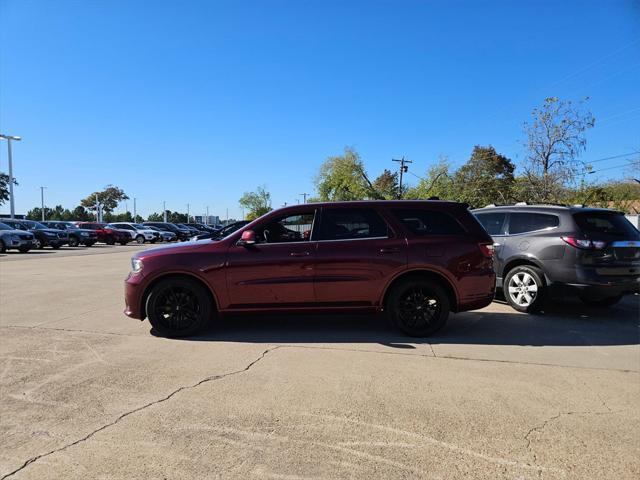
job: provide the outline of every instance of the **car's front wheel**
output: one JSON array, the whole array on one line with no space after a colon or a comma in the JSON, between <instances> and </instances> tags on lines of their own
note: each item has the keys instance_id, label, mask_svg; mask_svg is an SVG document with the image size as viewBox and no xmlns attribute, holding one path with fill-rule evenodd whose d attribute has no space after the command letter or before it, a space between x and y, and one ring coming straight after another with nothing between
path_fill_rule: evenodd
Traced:
<instances>
[{"instance_id":1,"label":"car's front wheel","mask_svg":"<svg viewBox=\"0 0 640 480\"><path fill-rule=\"evenodd\" d=\"M395 286L389 295L386 304L387 314L392 323L404 333L413 337L425 337L433 334L444 326L448 318L450 307L449 297L440 285L426 280L411 279L402 281Z\"/></svg>"},{"instance_id":2,"label":"car's front wheel","mask_svg":"<svg viewBox=\"0 0 640 480\"><path fill-rule=\"evenodd\" d=\"M506 301L516 310L525 313L533 313L539 311L543 306L545 298L546 288L543 278L544 277L542 271L536 267L525 265L517 266L510 270L505 277L503 291Z\"/></svg>"},{"instance_id":3,"label":"car's front wheel","mask_svg":"<svg viewBox=\"0 0 640 480\"><path fill-rule=\"evenodd\" d=\"M146 313L152 326L160 335L168 337L181 337L193 335L205 327L209 321L213 312L213 304L208 291L201 285L195 281L187 278L169 278L154 285L146 299Z\"/></svg>"},{"instance_id":4,"label":"car's front wheel","mask_svg":"<svg viewBox=\"0 0 640 480\"><path fill-rule=\"evenodd\" d=\"M42 249L43 247L43 243L40 239L36 238L35 238L33 242L34 248L38 249Z\"/></svg>"},{"instance_id":5,"label":"car's front wheel","mask_svg":"<svg viewBox=\"0 0 640 480\"><path fill-rule=\"evenodd\" d=\"M0 241L0 253L5 253L6 251L6 247L4 242L1 238Z\"/></svg>"},{"instance_id":6,"label":"car's front wheel","mask_svg":"<svg viewBox=\"0 0 640 480\"><path fill-rule=\"evenodd\" d=\"M115 243L116 243L114 239L108 239L104 242L108 245L115 245Z\"/></svg>"},{"instance_id":7,"label":"car's front wheel","mask_svg":"<svg viewBox=\"0 0 640 480\"><path fill-rule=\"evenodd\" d=\"M138 235L137 237L136 235L135 241L139 244L143 244L145 243L145 239L143 235Z\"/></svg>"},{"instance_id":8,"label":"car's front wheel","mask_svg":"<svg viewBox=\"0 0 640 480\"><path fill-rule=\"evenodd\" d=\"M74 237L70 237L69 239L69 243L68 243L70 247L75 247L79 246L80 243L78 238Z\"/></svg>"},{"instance_id":9,"label":"car's front wheel","mask_svg":"<svg viewBox=\"0 0 640 480\"><path fill-rule=\"evenodd\" d=\"M622 295L613 296L604 298L591 298L584 296L580 296L581 301L586 304L592 306L601 307L605 307L612 306L618 303L622 299Z\"/></svg>"}]
</instances>

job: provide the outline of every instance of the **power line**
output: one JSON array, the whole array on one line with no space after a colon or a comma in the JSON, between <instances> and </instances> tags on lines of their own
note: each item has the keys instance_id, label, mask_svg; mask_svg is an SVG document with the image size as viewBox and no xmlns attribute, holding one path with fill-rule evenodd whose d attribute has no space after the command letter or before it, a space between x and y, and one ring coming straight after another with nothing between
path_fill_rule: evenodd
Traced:
<instances>
[{"instance_id":1,"label":"power line","mask_svg":"<svg viewBox=\"0 0 640 480\"><path fill-rule=\"evenodd\" d=\"M601 169L588 172L588 174L600 173L600 172L609 170L622 168L631 166L628 163L624 165L619 165L603 168Z\"/></svg>"},{"instance_id":2,"label":"power line","mask_svg":"<svg viewBox=\"0 0 640 480\"><path fill-rule=\"evenodd\" d=\"M590 164L613 159L621 158L637 154L640 154L640 151L636 151L630 153L612 156L598 159L590 161L582 161L583 164Z\"/></svg>"}]
</instances>

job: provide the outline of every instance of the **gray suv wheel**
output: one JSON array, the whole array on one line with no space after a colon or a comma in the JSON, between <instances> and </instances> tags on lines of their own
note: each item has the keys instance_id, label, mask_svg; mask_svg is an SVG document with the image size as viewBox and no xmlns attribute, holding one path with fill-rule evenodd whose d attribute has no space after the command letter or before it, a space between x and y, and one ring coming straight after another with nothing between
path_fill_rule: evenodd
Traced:
<instances>
[{"instance_id":1,"label":"gray suv wheel","mask_svg":"<svg viewBox=\"0 0 640 480\"><path fill-rule=\"evenodd\" d=\"M542 308L546 286L545 285L542 272L538 268L526 265L513 267L506 275L503 289L506 300L516 310L529 313L537 311Z\"/></svg>"}]
</instances>

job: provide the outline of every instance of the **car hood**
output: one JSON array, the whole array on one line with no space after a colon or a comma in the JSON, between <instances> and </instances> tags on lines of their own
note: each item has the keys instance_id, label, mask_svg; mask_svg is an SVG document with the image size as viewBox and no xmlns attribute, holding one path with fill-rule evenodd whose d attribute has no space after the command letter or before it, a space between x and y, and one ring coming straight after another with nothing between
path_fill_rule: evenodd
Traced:
<instances>
[{"instance_id":1,"label":"car hood","mask_svg":"<svg viewBox=\"0 0 640 480\"><path fill-rule=\"evenodd\" d=\"M203 248L211 245L212 243L208 242L190 241L188 242L179 243L171 245L165 245L141 251L134 254L132 258L143 258L169 254L177 254L185 252L191 252L197 249Z\"/></svg>"},{"instance_id":2,"label":"car hood","mask_svg":"<svg viewBox=\"0 0 640 480\"><path fill-rule=\"evenodd\" d=\"M40 232L52 234L56 234L62 233L66 235L67 233L66 231L55 229L34 229L30 231L33 232L31 233L38 231L36 232Z\"/></svg>"},{"instance_id":3,"label":"car hood","mask_svg":"<svg viewBox=\"0 0 640 480\"><path fill-rule=\"evenodd\" d=\"M21 234L27 234L33 236L33 234L31 231L27 231L16 229L12 229L10 230L0 230L0 235L4 235Z\"/></svg>"}]
</instances>

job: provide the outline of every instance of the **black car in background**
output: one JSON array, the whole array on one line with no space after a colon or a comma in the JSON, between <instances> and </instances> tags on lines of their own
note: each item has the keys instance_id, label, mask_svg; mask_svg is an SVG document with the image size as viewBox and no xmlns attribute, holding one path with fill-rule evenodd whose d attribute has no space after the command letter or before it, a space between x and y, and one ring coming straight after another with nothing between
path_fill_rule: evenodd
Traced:
<instances>
[{"instance_id":1,"label":"black car in background","mask_svg":"<svg viewBox=\"0 0 640 480\"><path fill-rule=\"evenodd\" d=\"M199 234L203 232L202 231L196 228L183 223L179 223L175 225L180 228L184 228L188 230L190 233L190 238L194 237L194 236Z\"/></svg>"},{"instance_id":2,"label":"black car in background","mask_svg":"<svg viewBox=\"0 0 640 480\"><path fill-rule=\"evenodd\" d=\"M184 225L195 228L196 229L203 233L212 232L219 230L221 228L211 225L207 225L199 223L184 223Z\"/></svg>"},{"instance_id":3,"label":"black car in background","mask_svg":"<svg viewBox=\"0 0 640 480\"><path fill-rule=\"evenodd\" d=\"M241 228L251 222L247 221L239 221L230 224L214 232L207 233L203 233L195 237L195 240L200 240L207 239L218 240L227 236Z\"/></svg>"},{"instance_id":4,"label":"black car in background","mask_svg":"<svg viewBox=\"0 0 640 480\"><path fill-rule=\"evenodd\" d=\"M164 231L168 231L174 233L179 241L186 241L190 239L192 235L190 230L184 227L180 227L175 224L168 222L144 222L143 225L148 226L152 226Z\"/></svg>"},{"instance_id":5,"label":"black car in background","mask_svg":"<svg viewBox=\"0 0 640 480\"><path fill-rule=\"evenodd\" d=\"M78 228L75 223L68 221L45 221L41 223L47 227L62 230L67 232L69 237L69 246L75 247L82 245L90 247L97 242L97 234L94 230Z\"/></svg>"},{"instance_id":6,"label":"black car in background","mask_svg":"<svg viewBox=\"0 0 640 480\"><path fill-rule=\"evenodd\" d=\"M494 239L494 266L497 277L497 287L502 288L505 298L514 309L523 312L534 312L543 307L546 298L556 296L577 296L584 302L591 305L609 306L616 303L626 294L640 292L640 233L625 217L623 213L614 210L566 206L517 204L510 206L489 206L471 211Z\"/></svg>"},{"instance_id":7,"label":"black car in background","mask_svg":"<svg viewBox=\"0 0 640 480\"><path fill-rule=\"evenodd\" d=\"M40 249L46 246L50 246L54 249L58 249L63 245L67 244L69 240L68 233L62 230L49 228L38 222L27 220L3 219L1 222L15 229L20 230L30 231L34 236L33 244L34 248Z\"/></svg>"}]
</instances>

